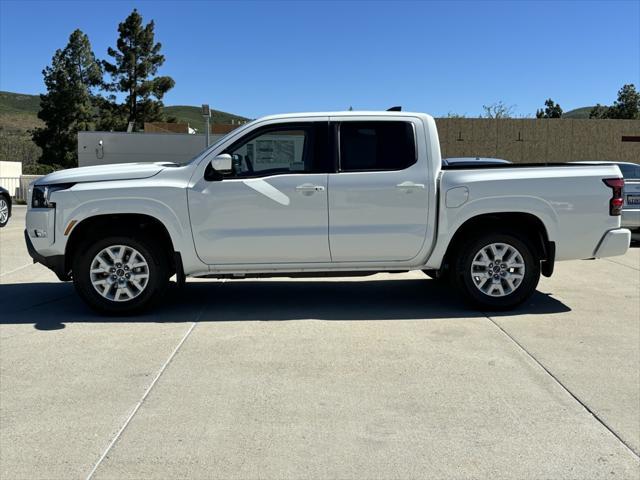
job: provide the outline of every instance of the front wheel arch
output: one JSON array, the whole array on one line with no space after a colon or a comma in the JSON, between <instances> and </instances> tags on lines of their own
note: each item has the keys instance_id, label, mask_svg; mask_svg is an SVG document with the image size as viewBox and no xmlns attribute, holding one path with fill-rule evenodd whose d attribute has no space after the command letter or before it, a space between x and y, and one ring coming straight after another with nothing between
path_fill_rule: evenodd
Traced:
<instances>
[{"instance_id":1,"label":"front wheel arch","mask_svg":"<svg viewBox=\"0 0 640 480\"><path fill-rule=\"evenodd\" d=\"M80 253L90 242L108 235L121 235L125 233L131 236L140 236L153 238L162 252L166 254L169 259L169 269L172 275L183 268L176 263L180 261L180 255L176 252L170 235L164 224L156 218L145 214L105 214L86 218L76 225L72 230L65 249L65 271L70 272L74 257Z\"/></svg>"}]
</instances>

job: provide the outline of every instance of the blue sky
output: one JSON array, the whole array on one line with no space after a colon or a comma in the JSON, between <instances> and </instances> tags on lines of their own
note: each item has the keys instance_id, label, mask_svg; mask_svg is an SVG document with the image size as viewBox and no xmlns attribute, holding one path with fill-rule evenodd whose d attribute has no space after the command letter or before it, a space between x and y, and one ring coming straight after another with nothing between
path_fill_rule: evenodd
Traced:
<instances>
[{"instance_id":1,"label":"blue sky","mask_svg":"<svg viewBox=\"0 0 640 480\"><path fill-rule=\"evenodd\" d=\"M63 48L75 27L88 34L97 57L105 59L107 47L116 45L117 26L136 6L146 21L155 19L157 40L162 43L166 62L159 73L173 76L177 86L165 96L166 105L211 103L211 107L252 117L278 112L355 109L380 109L401 104L405 110L424 111L439 116L452 112L474 116L482 112L482 105L500 101L516 106L516 114L532 114L550 96L566 110L596 103L611 104L623 83L640 84L640 0L626 1L382 2L291 2L129 1L0 1L0 90L40 94L44 89L41 72L57 48Z\"/></svg>"}]
</instances>

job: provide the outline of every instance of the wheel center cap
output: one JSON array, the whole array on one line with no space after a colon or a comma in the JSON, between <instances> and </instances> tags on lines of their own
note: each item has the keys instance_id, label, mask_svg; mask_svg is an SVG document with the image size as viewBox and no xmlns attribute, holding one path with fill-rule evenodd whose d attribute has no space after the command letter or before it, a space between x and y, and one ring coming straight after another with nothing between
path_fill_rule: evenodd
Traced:
<instances>
[{"instance_id":1,"label":"wheel center cap","mask_svg":"<svg viewBox=\"0 0 640 480\"><path fill-rule=\"evenodd\" d=\"M124 276L124 272L125 273L123 269L117 269L116 274L116 275L120 277Z\"/></svg>"},{"instance_id":2,"label":"wheel center cap","mask_svg":"<svg viewBox=\"0 0 640 480\"><path fill-rule=\"evenodd\" d=\"M501 269L500 266L494 266L493 270L495 273L499 273Z\"/></svg>"}]
</instances>

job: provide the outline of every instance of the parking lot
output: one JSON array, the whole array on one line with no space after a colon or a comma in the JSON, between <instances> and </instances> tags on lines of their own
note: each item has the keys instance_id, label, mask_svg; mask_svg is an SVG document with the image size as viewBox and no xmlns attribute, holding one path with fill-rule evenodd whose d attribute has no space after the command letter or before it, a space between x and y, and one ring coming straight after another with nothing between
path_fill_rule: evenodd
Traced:
<instances>
[{"instance_id":1,"label":"parking lot","mask_svg":"<svg viewBox=\"0 0 640 480\"><path fill-rule=\"evenodd\" d=\"M419 272L348 279L189 281L183 291L173 287L158 309L144 316L120 319L95 316L76 296L70 283L63 283L42 266L31 264L22 237L25 207L17 207L8 226L0 231L0 479L140 478L492 478L639 478L640 472L640 248L632 248L625 256L604 260L559 263L552 279L543 278L533 299L516 311L496 314L471 311L449 289Z\"/></svg>"}]
</instances>

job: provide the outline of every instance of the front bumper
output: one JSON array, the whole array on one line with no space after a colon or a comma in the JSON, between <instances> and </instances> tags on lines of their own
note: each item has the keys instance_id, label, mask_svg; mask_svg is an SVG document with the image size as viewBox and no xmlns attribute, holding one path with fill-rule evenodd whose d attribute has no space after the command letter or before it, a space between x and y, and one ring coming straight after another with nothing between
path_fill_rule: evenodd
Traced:
<instances>
[{"instance_id":1,"label":"front bumper","mask_svg":"<svg viewBox=\"0 0 640 480\"><path fill-rule=\"evenodd\" d=\"M63 255L44 256L38 253L35 249L26 229L25 229L24 233L27 249L29 254L35 263L39 263L52 270L61 281L67 281L71 280L70 272L67 271L66 267L65 256Z\"/></svg>"},{"instance_id":2,"label":"front bumper","mask_svg":"<svg viewBox=\"0 0 640 480\"><path fill-rule=\"evenodd\" d=\"M623 228L607 231L603 237L595 252L594 257L597 258L617 256L625 254L630 246L631 234L630 230Z\"/></svg>"}]
</instances>

